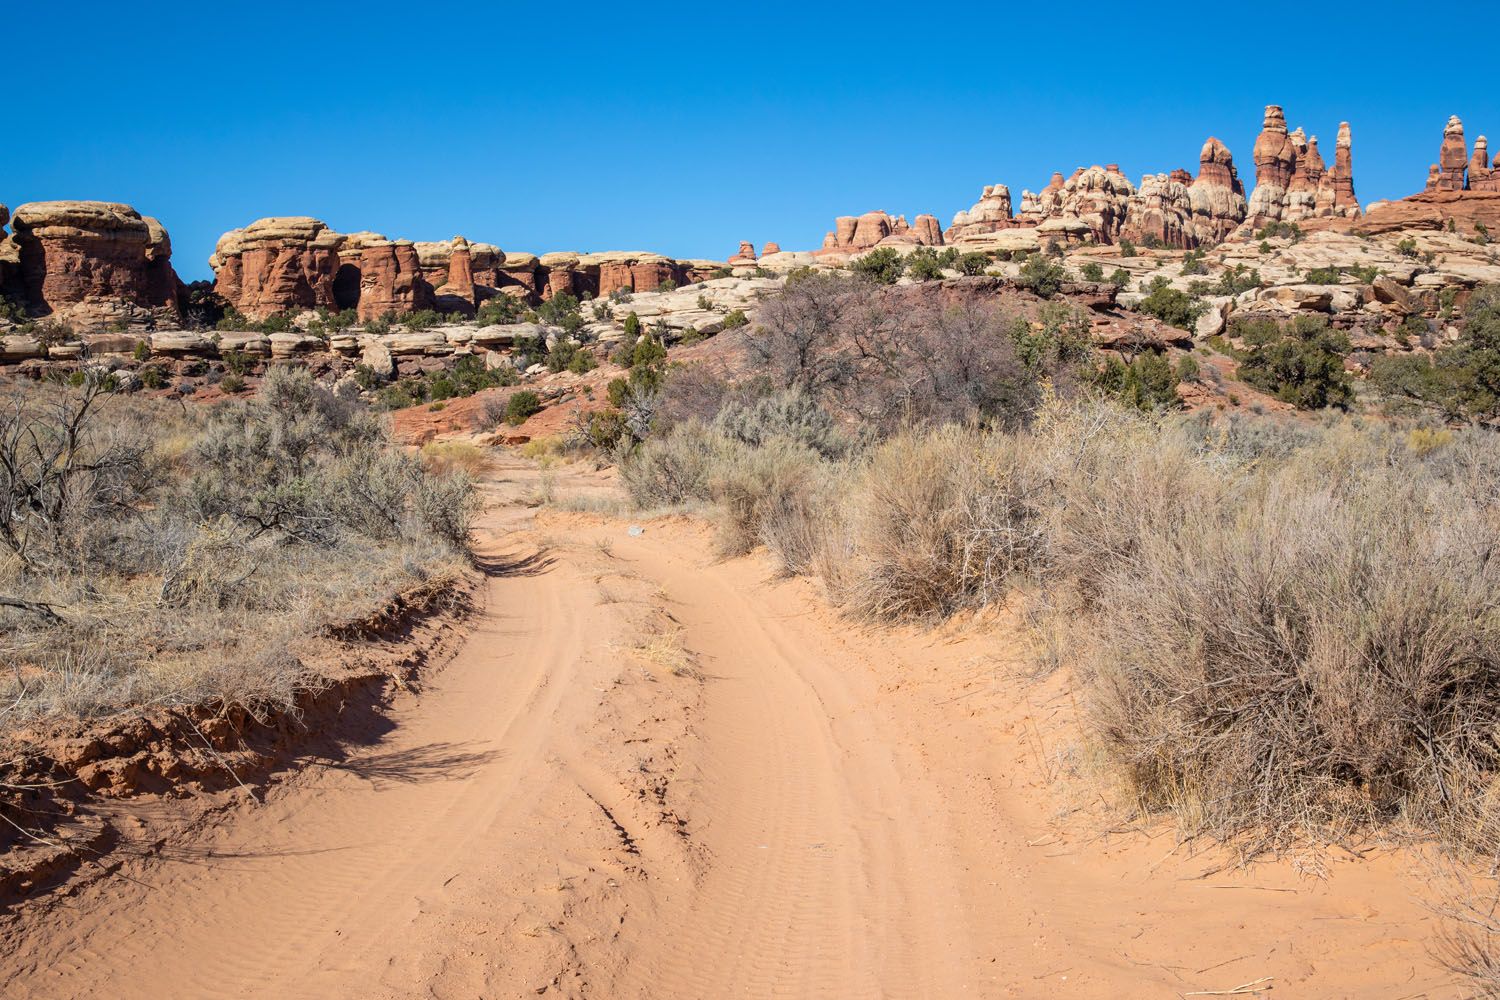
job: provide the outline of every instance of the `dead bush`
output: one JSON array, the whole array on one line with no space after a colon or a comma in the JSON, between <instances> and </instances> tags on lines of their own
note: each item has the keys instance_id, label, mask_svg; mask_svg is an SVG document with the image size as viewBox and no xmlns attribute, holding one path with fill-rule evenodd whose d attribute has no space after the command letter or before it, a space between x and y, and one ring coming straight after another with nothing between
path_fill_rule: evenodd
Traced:
<instances>
[{"instance_id":1,"label":"dead bush","mask_svg":"<svg viewBox=\"0 0 1500 1000\"><path fill-rule=\"evenodd\" d=\"M788 283L784 291L763 303L754 332L744 340L756 371L778 389L794 389L832 410L858 415L865 424L888 432L910 423L979 420L1009 426L1023 424L1040 400L1043 380L1071 385L1067 371L1079 360L1071 355L1042 352L1029 364L1017 352L1017 315L979 295L938 296L879 286L864 278L815 273Z\"/></svg>"}]
</instances>

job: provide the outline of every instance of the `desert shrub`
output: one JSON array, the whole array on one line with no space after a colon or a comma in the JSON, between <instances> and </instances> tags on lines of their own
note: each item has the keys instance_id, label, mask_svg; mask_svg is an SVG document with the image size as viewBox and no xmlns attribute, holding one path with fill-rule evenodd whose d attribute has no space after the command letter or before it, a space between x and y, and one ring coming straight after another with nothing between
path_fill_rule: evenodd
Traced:
<instances>
[{"instance_id":1,"label":"desert shrub","mask_svg":"<svg viewBox=\"0 0 1500 1000\"><path fill-rule=\"evenodd\" d=\"M1139 311L1155 317L1168 325L1183 329L1191 329L1205 309L1205 304L1186 293L1172 287L1168 279L1158 276L1146 288L1147 296L1138 304Z\"/></svg>"},{"instance_id":2,"label":"desert shrub","mask_svg":"<svg viewBox=\"0 0 1500 1000\"><path fill-rule=\"evenodd\" d=\"M585 322L579 301L572 293L561 292L546 300L536 311L539 321L546 325L561 328L568 337L572 337L581 329Z\"/></svg>"},{"instance_id":3,"label":"desert shrub","mask_svg":"<svg viewBox=\"0 0 1500 1000\"><path fill-rule=\"evenodd\" d=\"M1202 275L1207 273L1207 266L1205 260L1205 250L1191 250L1186 253L1180 270L1182 276Z\"/></svg>"},{"instance_id":4,"label":"desert shrub","mask_svg":"<svg viewBox=\"0 0 1500 1000\"><path fill-rule=\"evenodd\" d=\"M790 437L777 436L754 448L730 441L718 444L706 481L708 496L715 503L717 512L717 549L722 556L744 555L762 541L770 524L776 523L784 570L792 573L813 556L801 550L784 523L789 518L805 519L811 508L824 505L818 487L821 465L818 454Z\"/></svg>"},{"instance_id":5,"label":"desert shrub","mask_svg":"<svg viewBox=\"0 0 1500 1000\"><path fill-rule=\"evenodd\" d=\"M479 325L505 325L520 322L532 311L522 298L505 294L500 294L487 299L478 306L475 319Z\"/></svg>"},{"instance_id":6,"label":"desert shrub","mask_svg":"<svg viewBox=\"0 0 1500 1000\"><path fill-rule=\"evenodd\" d=\"M989 255L979 251L970 251L959 256L956 262L957 269L964 275L973 276L984 274L990 263Z\"/></svg>"},{"instance_id":7,"label":"desert shrub","mask_svg":"<svg viewBox=\"0 0 1500 1000\"><path fill-rule=\"evenodd\" d=\"M447 321L447 316L432 309L416 310L401 317L400 324L412 331L423 331L442 324Z\"/></svg>"},{"instance_id":8,"label":"desert shrub","mask_svg":"<svg viewBox=\"0 0 1500 1000\"><path fill-rule=\"evenodd\" d=\"M590 370L596 366L591 353L574 339L559 337L548 350L544 363L551 372L560 372L566 370L581 373Z\"/></svg>"},{"instance_id":9,"label":"desert shrub","mask_svg":"<svg viewBox=\"0 0 1500 1000\"><path fill-rule=\"evenodd\" d=\"M1220 275L1217 284L1212 287L1213 294L1234 296L1250 290L1262 287L1263 282L1258 269L1249 269L1246 265L1237 264Z\"/></svg>"},{"instance_id":10,"label":"desert shrub","mask_svg":"<svg viewBox=\"0 0 1500 1000\"><path fill-rule=\"evenodd\" d=\"M1373 267L1349 266L1327 266L1308 270L1304 276L1306 282L1312 284L1335 285L1340 284L1344 276L1348 275L1355 278L1357 282L1368 284L1378 277L1379 271Z\"/></svg>"},{"instance_id":11,"label":"desert shrub","mask_svg":"<svg viewBox=\"0 0 1500 1000\"><path fill-rule=\"evenodd\" d=\"M1295 223L1289 223L1278 221L1274 221L1269 223L1255 234L1257 239L1266 240L1277 238L1285 238L1295 243L1301 240L1304 234L1300 226Z\"/></svg>"},{"instance_id":12,"label":"desert shrub","mask_svg":"<svg viewBox=\"0 0 1500 1000\"><path fill-rule=\"evenodd\" d=\"M439 475L461 471L475 478L488 467L490 456L486 449L467 441L453 440L454 441L430 442L422 447L419 454L424 468L430 472Z\"/></svg>"},{"instance_id":13,"label":"desert shrub","mask_svg":"<svg viewBox=\"0 0 1500 1000\"><path fill-rule=\"evenodd\" d=\"M39 479L22 463L8 482L4 511L15 511L18 494L35 498L46 517L31 513L23 530L6 529L21 545L20 557L0 561L0 594L19 591L33 607L0 604L0 654L27 671L0 679L8 711L3 726L46 715L116 712L148 704L216 703L260 710L292 707L297 689L311 680L292 649L317 628L369 616L402 590L458 572L475 503L467 480L432 475L392 444L373 415L337 400L302 371L277 368L268 375L259 397L198 410L112 396L88 384L76 392L51 385L18 401L6 414L21 414L38 443L72 441L57 456L44 452L48 473ZM61 504L52 499L59 477L67 479Z\"/></svg>"},{"instance_id":14,"label":"desert shrub","mask_svg":"<svg viewBox=\"0 0 1500 1000\"><path fill-rule=\"evenodd\" d=\"M1492 422L1500 418L1500 291L1489 285L1476 290L1465 305L1463 330L1457 342L1429 355L1378 357L1372 366L1371 381L1391 403L1432 410L1451 421Z\"/></svg>"},{"instance_id":15,"label":"desert shrub","mask_svg":"<svg viewBox=\"0 0 1500 1000\"><path fill-rule=\"evenodd\" d=\"M1158 352L1146 351L1126 361L1110 356L1104 363L1094 379L1097 385L1129 407L1147 412L1181 407L1182 402L1175 389L1181 379L1165 356Z\"/></svg>"},{"instance_id":16,"label":"desert shrub","mask_svg":"<svg viewBox=\"0 0 1500 1000\"><path fill-rule=\"evenodd\" d=\"M1082 265L1080 272L1083 279L1090 282L1104 282L1104 277L1103 268L1098 262L1090 261Z\"/></svg>"},{"instance_id":17,"label":"desert shrub","mask_svg":"<svg viewBox=\"0 0 1500 1000\"><path fill-rule=\"evenodd\" d=\"M938 254L929 247L918 247L908 254L905 260L905 272L914 279L918 281L928 281L941 279L943 275L943 265L939 260Z\"/></svg>"},{"instance_id":18,"label":"desert shrub","mask_svg":"<svg viewBox=\"0 0 1500 1000\"><path fill-rule=\"evenodd\" d=\"M1061 265L1041 254L1032 254L1027 258L1015 280L1018 287L1028 290L1043 298L1049 298L1057 294L1066 278L1066 271Z\"/></svg>"},{"instance_id":19,"label":"desert shrub","mask_svg":"<svg viewBox=\"0 0 1500 1000\"><path fill-rule=\"evenodd\" d=\"M726 438L756 448L778 439L788 440L811 450L824 458L837 458L847 453L851 447L850 439L839 430L833 418L816 401L797 390L793 389L761 397L750 402L733 401L721 408L713 422L714 429Z\"/></svg>"},{"instance_id":20,"label":"desert shrub","mask_svg":"<svg viewBox=\"0 0 1500 1000\"><path fill-rule=\"evenodd\" d=\"M517 427L542 408L540 398L536 392L529 390L520 390L511 394L506 401L505 416L506 422Z\"/></svg>"},{"instance_id":21,"label":"desert shrub","mask_svg":"<svg viewBox=\"0 0 1500 1000\"><path fill-rule=\"evenodd\" d=\"M1055 359L1039 370L1022 364L1011 335L1017 319L1000 305L981 296L964 296L950 302L834 275L817 274L800 280L761 304L756 334L745 342L754 369L775 388L796 388L829 409L850 412L881 428L912 420L979 419L1005 423L1021 422L1038 400L1043 377L1065 382L1069 376Z\"/></svg>"},{"instance_id":22,"label":"desert shrub","mask_svg":"<svg viewBox=\"0 0 1500 1000\"><path fill-rule=\"evenodd\" d=\"M1080 310L1064 302L1047 302L1041 309L1035 324L1019 317L1011 322L1010 337L1015 346L1017 359L1029 372L1043 372L1056 365L1080 361L1093 351L1089 320Z\"/></svg>"},{"instance_id":23,"label":"desert shrub","mask_svg":"<svg viewBox=\"0 0 1500 1000\"><path fill-rule=\"evenodd\" d=\"M1016 576L1036 567L1045 548L1037 507L1040 483L1016 437L998 433L978 433L951 425L920 434L901 434L880 445L847 484L841 522L836 528L825 563L830 588L852 613L873 620L931 620L962 608L979 606L999 600Z\"/></svg>"},{"instance_id":24,"label":"desert shrub","mask_svg":"<svg viewBox=\"0 0 1500 1000\"><path fill-rule=\"evenodd\" d=\"M1137 250L1133 243L1127 239L1123 238L1119 240L1118 245L1120 252L1120 256L1124 258L1132 258L1137 256Z\"/></svg>"},{"instance_id":25,"label":"desert shrub","mask_svg":"<svg viewBox=\"0 0 1500 1000\"><path fill-rule=\"evenodd\" d=\"M1241 471L1229 486L1199 486L1169 520L1140 532L1129 559L1101 568L1083 663L1091 716L1102 745L1140 803L1175 810L1187 826L1224 835L1252 833L1272 839L1405 818L1493 842L1495 818L1482 809L1495 751L1476 735L1495 724L1500 707L1495 683L1500 622L1489 604L1496 571L1482 554L1457 539L1494 531L1493 514L1416 465L1370 464L1362 448L1344 454L1336 440L1299 452L1278 468ZM1154 497L1160 488L1133 476ZM1113 491L1129 496L1117 475Z\"/></svg>"},{"instance_id":26,"label":"desert shrub","mask_svg":"<svg viewBox=\"0 0 1500 1000\"><path fill-rule=\"evenodd\" d=\"M898 251L889 247L879 247L866 253L851 264L852 271L878 284L891 285L899 279L906 268L907 262Z\"/></svg>"},{"instance_id":27,"label":"desert shrub","mask_svg":"<svg viewBox=\"0 0 1500 1000\"><path fill-rule=\"evenodd\" d=\"M1240 361L1238 374L1243 381L1301 409L1348 408L1354 398L1353 383L1342 362L1350 350L1348 336L1329 327L1326 318L1319 316L1298 316L1288 324L1278 326L1274 323L1240 326L1233 332L1244 341L1248 349Z\"/></svg>"},{"instance_id":28,"label":"desert shrub","mask_svg":"<svg viewBox=\"0 0 1500 1000\"><path fill-rule=\"evenodd\" d=\"M674 429L671 434L651 437L632 450L620 467L620 479L633 502L643 508L678 505L693 500L709 500L708 482L716 451L722 446L722 440L699 421L688 421Z\"/></svg>"},{"instance_id":29,"label":"desert shrub","mask_svg":"<svg viewBox=\"0 0 1500 1000\"><path fill-rule=\"evenodd\" d=\"M0 487L4 498L0 508L0 543L23 569L62 568L78 565L81 542L91 521L106 520L117 511L143 503L152 492L150 450L144 433L119 433L98 415L114 402L113 388L105 378L85 375L76 391L48 385L43 396L23 392L19 387L12 389L0 408Z\"/></svg>"},{"instance_id":30,"label":"desert shrub","mask_svg":"<svg viewBox=\"0 0 1500 1000\"><path fill-rule=\"evenodd\" d=\"M514 385L520 377L511 365L503 364L489 369L482 358L474 355L459 357L450 370L441 370L406 377L377 391L376 404L381 409L397 409L425 403L432 403L470 396L484 389ZM363 387L377 384L378 378L373 371L363 377L356 366L356 382Z\"/></svg>"},{"instance_id":31,"label":"desert shrub","mask_svg":"<svg viewBox=\"0 0 1500 1000\"><path fill-rule=\"evenodd\" d=\"M723 322L723 328L726 330L733 329L744 326L748 324L748 319L742 309L736 308L725 315Z\"/></svg>"}]
</instances>

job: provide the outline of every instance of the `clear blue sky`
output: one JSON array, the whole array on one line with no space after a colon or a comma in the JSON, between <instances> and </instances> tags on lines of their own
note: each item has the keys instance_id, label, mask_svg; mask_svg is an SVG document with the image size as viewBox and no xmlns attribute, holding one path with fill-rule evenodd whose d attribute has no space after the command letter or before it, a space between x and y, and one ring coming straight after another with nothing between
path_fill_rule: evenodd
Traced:
<instances>
[{"instance_id":1,"label":"clear blue sky","mask_svg":"<svg viewBox=\"0 0 1500 1000\"><path fill-rule=\"evenodd\" d=\"M462 234L518 251L648 249L683 257L727 257L741 239L815 248L836 216L878 208L948 220L992 182L1038 189L1053 171L1115 160L1129 176L1196 165L1201 142L1212 133L1229 145L1248 188L1254 183L1250 151L1265 103L1283 103L1290 122L1318 135L1329 162L1338 121L1353 123L1356 190L1363 202L1420 190L1449 113L1463 116L1470 139L1486 131L1500 144L1496 8L1473 3L1451 18L1431 4L1246 4L1168 5L897 3L706 4L218 2L102 3L25 0L5 15L8 94L0 203L69 198L124 201L162 220L174 238L174 263L185 280L211 276L205 260L220 233L267 215L316 215L340 231L367 229L422 240Z\"/></svg>"}]
</instances>

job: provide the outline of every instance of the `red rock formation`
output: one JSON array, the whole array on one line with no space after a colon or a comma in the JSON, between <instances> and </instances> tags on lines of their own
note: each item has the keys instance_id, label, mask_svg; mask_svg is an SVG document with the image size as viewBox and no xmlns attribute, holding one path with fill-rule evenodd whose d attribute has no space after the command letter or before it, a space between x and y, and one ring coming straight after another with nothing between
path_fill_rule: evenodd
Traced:
<instances>
[{"instance_id":1,"label":"red rock formation","mask_svg":"<svg viewBox=\"0 0 1500 1000\"><path fill-rule=\"evenodd\" d=\"M1247 209L1253 225L1281 219L1286 201L1286 196L1296 165L1296 146L1287 131L1284 113L1280 106L1268 105L1265 110L1262 130L1254 146L1253 157L1256 168L1256 185L1251 195Z\"/></svg>"},{"instance_id":2,"label":"red rock formation","mask_svg":"<svg viewBox=\"0 0 1500 1000\"><path fill-rule=\"evenodd\" d=\"M1061 172L1054 172L1048 184L1041 192L1035 193L1023 189L1021 206L1019 215L1032 225L1061 211L1063 195L1066 182Z\"/></svg>"},{"instance_id":3,"label":"red rock formation","mask_svg":"<svg viewBox=\"0 0 1500 1000\"><path fill-rule=\"evenodd\" d=\"M915 226L908 224L904 216L892 217L884 211L872 211L857 217L849 216L839 217L836 221L836 229L825 236L821 250L814 253L851 253L883 245L942 245L943 237L936 219L929 215L918 216Z\"/></svg>"},{"instance_id":4,"label":"red rock formation","mask_svg":"<svg viewBox=\"0 0 1500 1000\"><path fill-rule=\"evenodd\" d=\"M216 274L215 291L234 309L249 317L260 318L291 310L321 307L332 309L340 307L335 292L335 280L341 265L340 248L345 238L329 229L321 220L304 217L271 217L222 235L209 262Z\"/></svg>"},{"instance_id":5,"label":"red rock formation","mask_svg":"<svg viewBox=\"0 0 1500 1000\"><path fill-rule=\"evenodd\" d=\"M769 255L782 252L778 243L774 242L767 242L764 246L761 256L769 256Z\"/></svg>"},{"instance_id":6,"label":"red rock formation","mask_svg":"<svg viewBox=\"0 0 1500 1000\"><path fill-rule=\"evenodd\" d=\"M1338 231L1357 230L1363 234L1374 235L1414 230L1443 231L1451 221L1458 232L1467 234L1475 232L1475 223L1480 223L1492 232L1500 232L1500 191L1457 191L1440 189L1418 193L1400 200L1376 203L1361 217L1329 220L1326 227Z\"/></svg>"},{"instance_id":7,"label":"red rock formation","mask_svg":"<svg viewBox=\"0 0 1500 1000\"><path fill-rule=\"evenodd\" d=\"M1300 127L1289 134L1295 156L1293 171L1287 189L1281 217L1283 221L1295 221L1313 216L1316 212L1317 191L1326 171L1326 167L1317 148L1317 140L1315 136L1308 140Z\"/></svg>"},{"instance_id":8,"label":"red rock formation","mask_svg":"<svg viewBox=\"0 0 1500 1000\"><path fill-rule=\"evenodd\" d=\"M730 266L753 266L757 260L753 243L747 241L740 241L738 252L729 258L726 263Z\"/></svg>"},{"instance_id":9,"label":"red rock formation","mask_svg":"<svg viewBox=\"0 0 1500 1000\"><path fill-rule=\"evenodd\" d=\"M912 229L921 244L927 246L943 246L945 241L942 230L936 217L930 214L920 214L915 218Z\"/></svg>"},{"instance_id":10,"label":"red rock formation","mask_svg":"<svg viewBox=\"0 0 1500 1000\"><path fill-rule=\"evenodd\" d=\"M893 221L884 211L871 211L858 217L852 239L848 245L859 248L873 247L893 232Z\"/></svg>"},{"instance_id":11,"label":"red rock formation","mask_svg":"<svg viewBox=\"0 0 1500 1000\"><path fill-rule=\"evenodd\" d=\"M539 258L533 254L511 252L504 255L495 265L493 273L496 288L502 293L534 301L540 297L543 281Z\"/></svg>"},{"instance_id":12,"label":"red rock formation","mask_svg":"<svg viewBox=\"0 0 1500 1000\"><path fill-rule=\"evenodd\" d=\"M1124 223L1130 198L1136 193L1130 181L1121 174L1117 164L1109 164L1104 167L1094 166L1078 170L1064 185L1058 216L1076 218L1085 224L1093 238L1104 243L1115 243Z\"/></svg>"},{"instance_id":13,"label":"red rock formation","mask_svg":"<svg viewBox=\"0 0 1500 1000\"><path fill-rule=\"evenodd\" d=\"M475 289L475 299L476 303L497 294L504 282L503 275L507 257L504 251L489 243L476 242L469 244L471 276Z\"/></svg>"},{"instance_id":14,"label":"red rock formation","mask_svg":"<svg viewBox=\"0 0 1500 1000\"><path fill-rule=\"evenodd\" d=\"M1324 174L1318 190L1315 207L1315 215L1319 217L1330 217L1357 216L1362 212L1354 190L1352 171L1352 143L1349 122L1341 122L1338 131L1334 166Z\"/></svg>"},{"instance_id":15,"label":"red rock formation","mask_svg":"<svg viewBox=\"0 0 1500 1000\"><path fill-rule=\"evenodd\" d=\"M1500 178L1489 162L1486 137L1481 135L1475 141L1474 151L1468 166L1468 186L1471 191L1500 191Z\"/></svg>"},{"instance_id":16,"label":"red rock formation","mask_svg":"<svg viewBox=\"0 0 1500 1000\"><path fill-rule=\"evenodd\" d=\"M1193 225L1191 197L1188 184L1192 177L1185 170L1175 170L1168 174L1146 175L1128 202L1118 237L1137 243L1147 244L1156 243L1179 248L1193 248L1199 244Z\"/></svg>"},{"instance_id":17,"label":"red rock formation","mask_svg":"<svg viewBox=\"0 0 1500 1000\"><path fill-rule=\"evenodd\" d=\"M1222 241L1244 221L1247 213L1247 205L1243 184L1239 178L1229 150L1216 137L1210 137L1200 151L1200 170L1189 191L1194 229L1200 244L1215 244Z\"/></svg>"},{"instance_id":18,"label":"red rock formation","mask_svg":"<svg viewBox=\"0 0 1500 1000\"><path fill-rule=\"evenodd\" d=\"M361 322L367 322L391 313L399 315L422 309L435 308L435 299L432 287L423 275L414 243L404 240L371 242L362 248L359 265L361 274L358 317Z\"/></svg>"},{"instance_id":19,"label":"red rock formation","mask_svg":"<svg viewBox=\"0 0 1500 1000\"><path fill-rule=\"evenodd\" d=\"M0 297L18 302L23 302L24 291L19 276L19 248L15 243L3 234L3 229L10 219L9 209L0 203Z\"/></svg>"},{"instance_id":20,"label":"red rock formation","mask_svg":"<svg viewBox=\"0 0 1500 1000\"><path fill-rule=\"evenodd\" d=\"M1439 162L1429 174L1427 190L1439 190L1460 191L1466 189L1465 174L1468 163L1468 154L1461 120L1456 115L1450 117L1444 129L1444 135L1440 150Z\"/></svg>"},{"instance_id":21,"label":"red rock formation","mask_svg":"<svg viewBox=\"0 0 1500 1000\"><path fill-rule=\"evenodd\" d=\"M984 186L980 199L969 210L962 210L956 213L945 236L950 241L957 238L994 232L1013 227L1017 224L1013 217L1011 195L1008 187L1004 183Z\"/></svg>"},{"instance_id":22,"label":"red rock formation","mask_svg":"<svg viewBox=\"0 0 1500 1000\"><path fill-rule=\"evenodd\" d=\"M457 312L472 315L477 304L476 290L473 274L471 249L469 242L461 237L454 237L444 283L435 290L435 299L440 312Z\"/></svg>"},{"instance_id":23,"label":"red rock formation","mask_svg":"<svg viewBox=\"0 0 1500 1000\"><path fill-rule=\"evenodd\" d=\"M78 201L28 203L17 208L0 259L10 260L11 280L32 315L59 314L68 321L87 327L132 318L141 311L176 315L179 310L179 282L170 264L170 239L160 223L123 204Z\"/></svg>"}]
</instances>

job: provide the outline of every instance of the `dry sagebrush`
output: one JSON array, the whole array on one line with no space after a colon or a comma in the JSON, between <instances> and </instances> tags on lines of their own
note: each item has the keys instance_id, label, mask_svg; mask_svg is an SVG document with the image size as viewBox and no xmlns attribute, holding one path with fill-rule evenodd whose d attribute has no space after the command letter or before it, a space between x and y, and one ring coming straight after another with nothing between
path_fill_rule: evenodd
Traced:
<instances>
[{"instance_id":1,"label":"dry sagebrush","mask_svg":"<svg viewBox=\"0 0 1500 1000\"><path fill-rule=\"evenodd\" d=\"M1099 404L1045 407L1028 431L1006 432L950 426L910 430L834 460L799 442L794 432L764 434L759 448L702 425L646 445L624 471L640 496L690 495L719 504L727 553L764 542L788 573L815 572L850 612L872 620L929 619L1002 600L1022 580L1043 587L1070 621L1067 644L1081 680L1088 725L1108 769L1142 808L1174 810L1189 828L1229 836L1253 831L1268 842L1398 821L1490 849L1500 848L1492 781L1500 761L1500 574L1494 556L1500 525L1496 502L1500 446L1480 431L1449 435L1440 441L1348 422L1290 429L1150 418Z\"/></svg>"},{"instance_id":2,"label":"dry sagebrush","mask_svg":"<svg viewBox=\"0 0 1500 1000\"><path fill-rule=\"evenodd\" d=\"M475 503L472 485L464 474L433 475L390 443L375 417L319 388L305 373L275 369L255 400L222 405L210 413L110 394L94 383L76 391L53 385L14 388L8 402L13 435L25 441L72 437L72 450L53 460L56 468L71 469L64 502L45 520L29 515L28 479L6 479L6 506L30 534L0 562L0 595L25 594L30 607L0 605L0 651L11 668L0 680L0 731L52 714L88 715L151 704L213 702L260 706L288 705L306 676L289 646L325 625L365 616L408 587L460 569ZM72 424L58 416L76 412L87 398L86 419ZM88 473L103 462L112 470L107 477Z\"/></svg>"}]
</instances>

